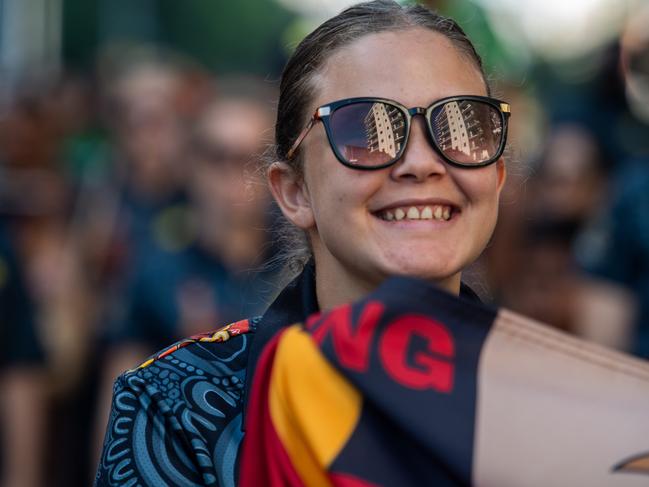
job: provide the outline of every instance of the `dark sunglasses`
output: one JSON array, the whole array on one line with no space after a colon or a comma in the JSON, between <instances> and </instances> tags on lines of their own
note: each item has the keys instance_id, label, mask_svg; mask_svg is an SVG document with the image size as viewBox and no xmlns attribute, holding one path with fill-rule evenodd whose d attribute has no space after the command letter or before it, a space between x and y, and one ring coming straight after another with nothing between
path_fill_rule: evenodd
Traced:
<instances>
[{"instance_id":1,"label":"dark sunglasses","mask_svg":"<svg viewBox=\"0 0 649 487\"><path fill-rule=\"evenodd\" d=\"M407 108L399 103L388 99L369 97L343 99L319 107L292 146L287 155L289 161L316 121L323 121L329 143L337 159L347 167L364 170L381 169L396 163L402 156L408 141L413 115L424 115L430 141L437 153L449 164L465 168L481 167L491 164L500 158L505 148L510 105L497 99L481 96L464 95L439 99L426 108L419 107Z\"/></svg>"}]
</instances>

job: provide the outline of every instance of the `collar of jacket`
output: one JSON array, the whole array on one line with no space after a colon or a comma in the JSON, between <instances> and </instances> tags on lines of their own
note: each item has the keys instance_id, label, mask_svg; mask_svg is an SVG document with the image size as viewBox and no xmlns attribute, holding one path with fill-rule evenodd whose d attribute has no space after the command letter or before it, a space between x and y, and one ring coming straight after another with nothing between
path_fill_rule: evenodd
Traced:
<instances>
[{"instance_id":1,"label":"collar of jacket","mask_svg":"<svg viewBox=\"0 0 649 487\"><path fill-rule=\"evenodd\" d=\"M320 311L317 300L315 282L315 267L312 259L305 266L304 270L290 284L285 287L263 315L256 328L249 351L246 372L242 427L244 428L247 402L250 394L255 368L265 346L281 329L295 323L302 322L310 315ZM460 297L473 301L482 302L477 294L465 283L461 283Z\"/></svg>"},{"instance_id":2,"label":"collar of jacket","mask_svg":"<svg viewBox=\"0 0 649 487\"><path fill-rule=\"evenodd\" d=\"M282 290L278 296L263 315L256 328L249 351L246 372L242 429L245 424L245 416L247 402L250 394L254 373L257 363L266 344L283 328L296 323L304 321L306 317L319 311L315 288L315 271L313 262L309 261L300 275Z\"/></svg>"}]
</instances>

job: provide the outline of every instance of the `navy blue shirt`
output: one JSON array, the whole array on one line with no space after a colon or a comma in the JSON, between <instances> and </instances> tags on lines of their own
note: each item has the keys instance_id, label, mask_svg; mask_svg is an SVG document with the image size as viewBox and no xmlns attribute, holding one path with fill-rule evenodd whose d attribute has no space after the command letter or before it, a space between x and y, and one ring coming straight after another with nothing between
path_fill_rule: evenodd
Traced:
<instances>
[{"instance_id":1,"label":"navy blue shirt","mask_svg":"<svg viewBox=\"0 0 649 487\"><path fill-rule=\"evenodd\" d=\"M35 320L32 301L29 296L24 277L13 244L2 223L0 223L0 339L3 346L0 352L0 366L5 367L20 365L28 365L42 362L44 353L36 330Z\"/></svg>"},{"instance_id":2,"label":"navy blue shirt","mask_svg":"<svg viewBox=\"0 0 649 487\"><path fill-rule=\"evenodd\" d=\"M117 318L108 333L110 343L136 342L146 345L152 350L159 349L176 340L209 329L216 323L229 323L246 316L260 315L269 305L271 292L275 289L274 272L232 271L224 266L217 257L203 250L196 244L178 251L169 251L154 247L136 263L131 282L127 288L127 298L123 316Z\"/></svg>"}]
</instances>

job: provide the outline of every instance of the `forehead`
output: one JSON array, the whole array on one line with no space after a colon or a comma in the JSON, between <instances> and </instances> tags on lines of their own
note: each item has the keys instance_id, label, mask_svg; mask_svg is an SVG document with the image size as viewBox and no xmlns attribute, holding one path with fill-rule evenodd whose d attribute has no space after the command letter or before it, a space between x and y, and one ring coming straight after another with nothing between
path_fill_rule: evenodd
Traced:
<instances>
[{"instance_id":1,"label":"forehead","mask_svg":"<svg viewBox=\"0 0 649 487\"><path fill-rule=\"evenodd\" d=\"M462 53L443 35L424 28L414 28L405 30L367 35L342 48L330 57L316 79L315 107L338 99L362 96L375 96L393 99L407 106L425 106L438 99L448 96L463 94L486 95L486 89L479 70L466 54Z\"/></svg>"}]
</instances>

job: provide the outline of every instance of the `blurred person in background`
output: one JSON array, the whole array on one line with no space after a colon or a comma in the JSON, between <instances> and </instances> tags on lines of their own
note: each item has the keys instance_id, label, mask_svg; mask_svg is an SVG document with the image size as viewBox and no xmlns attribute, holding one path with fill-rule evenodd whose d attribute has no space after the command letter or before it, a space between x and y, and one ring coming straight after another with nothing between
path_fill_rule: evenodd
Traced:
<instances>
[{"instance_id":1,"label":"blurred person in background","mask_svg":"<svg viewBox=\"0 0 649 487\"><path fill-rule=\"evenodd\" d=\"M65 217L66 187L57 170L58 135L52 115L40 94L33 92L16 94L3 115L0 125L0 305L2 314L0 328L4 346L0 360L2 364L2 421L0 426L2 437L2 486L32 486L43 485L48 437L48 420L52 396L56 389L56 377L51 366L55 347L49 340L60 332L54 304L65 289L57 289L55 283L59 270L44 264L51 263L52 252L60 241Z\"/></svg>"},{"instance_id":2,"label":"blurred person in background","mask_svg":"<svg viewBox=\"0 0 649 487\"><path fill-rule=\"evenodd\" d=\"M123 312L126 285L134 262L157 245L156 240L171 241L175 234L164 215L186 207L182 169L176 166L185 137L187 121L201 94L202 79L192 70L183 71L180 66L137 62L110 73L112 77L100 93L88 78L68 75L25 96L17 96L1 127L3 174L0 196L5 209L12 215L10 231L14 234L24 264L28 289L33 298L38 333L46 349L47 384L41 404L47 416L46 441L58 447L46 449L44 468L28 460L25 465L35 471L48 471L48 485L87 485L90 467L95 395L102 325ZM99 120L96 100L106 95L108 131L103 130ZM45 423L35 418L34 423L40 428Z\"/></svg>"},{"instance_id":3,"label":"blurred person in background","mask_svg":"<svg viewBox=\"0 0 649 487\"><path fill-rule=\"evenodd\" d=\"M596 137L592 130L579 120L556 120L550 124L550 133L536 162L532 163L532 174L528 179L510 184L509 191L513 193L505 196L499 229L485 259L487 275L496 302L561 329L602 344L620 349L627 349L630 325L633 318L634 302L632 294L619 286L583 273L578 263L580 250L574 246L580 233L590 226L607 201L610 174L614 165L612 156ZM515 198L514 208L508 208L512 203L511 198Z\"/></svg>"},{"instance_id":4,"label":"blurred person in background","mask_svg":"<svg viewBox=\"0 0 649 487\"><path fill-rule=\"evenodd\" d=\"M530 181L528 195L528 205L532 218L570 223L577 227L589 222L604 202L604 197L607 193L607 183L608 175L613 163L596 138L586 127L576 122L555 122L544 144L540 160L537 164L534 179Z\"/></svg>"},{"instance_id":5,"label":"blurred person in background","mask_svg":"<svg viewBox=\"0 0 649 487\"><path fill-rule=\"evenodd\" d=\"M115 270L119 279L123 271L127 273L131 262L154 245L156 239L165 237L155 231L157 219L168 209L185 206L184 183L184 172L180 163L185 134L184 121L177 102L182 88L182 71L180 67L169 62L145 59L140 62L136 59L125 62L126 66L114 67L115 72L109 73L104 81L107 86L106 115L113 144L113 181L109 181L117 192L117 208L109 206L107 210L113 210L112 218L107 219L109 232L114 232L106 238L124 252L121 268Z\"/></svg>"},{"instance_id":6,"label":"blurred person in background","mask_svg":"<svg viewBox=\"0 0 649 487\"><path fill-rule=\"evenodd\" d=\"M137 63L116 74L112 79L108 113L114 139L108 141L97 124L93 87L82 78L68 77L26 95L17 95L3 122L0 133L3 160L2 203L11 215L10 230L16 237L18 250L24 262L26 284L34 302L34 313L38 332L46 349L48 379L43 410L48 413L47 438L58 448L48 448L45 460L49 485L87 485L89 473L93 394L97 364L99 325L108 318L108 311L121 314L120 293L133 262L151 249L156 238L164 238L171 233L164 228L156 233L156 223L161 212L185 200L181 170L176 165L185 132L182 111L183 72L171 67ZM44 425L35 418L34 425Z\"/></svg>"},{"instance_id":7,"label":"blurred person in background","mask_svg":"<svg viewBox=\"0 0 649 487\"><path fill-rule=\"evenodd\" d=\"M101 119L97 129L77 132L69 144L66 163L70 172L69 178L77 182L74 222L76 234L91 282L98 296L99 334L114 321L120 321L124 315L126 290L134 264L153 248L172 244L175 237L175 215L186 211L185 176L179 163L187 132L186 125L191 115L186 115L186 79L195 73L181 64L157 57L148 51L141 55L126 50L113 54L117 61L106 55L100 64L99 93L94 96L101 100Z\"/></svg>"},{"instance_id":8,"label":"blurred person in background","mask_svg":"<svg viewBox=\"0 0 649 487\"><path fill-rule=\"evenodd\" d=\"M624 148L623 157L612 175L610 199L596 221L586 230L577 243L577 257L582 267L596 277L613 285L622 286L636 296L637 309L631 308L633 315L633 326L629 333L627 347L629 351L645 359L649 358L649 217L649 154L646 150L646 135L649 131L649 41L649 32L646 27L649 20L649 7L643 6L631 17L621 39L620 70L627 101L627 112L623 114L624 125L613 126L608 133ZM635 140L634 135L643 134L642 140Z\"/></svg>"},{"instance_id":9,"label":"blurred person in background","mask_svg":"<svg viewBox=\"0 0 649 487\"><path fill-rule=\"evenodd\" d=\"M274 289L274 268L268 261L273 253L268 231L272 219L269 194L260 172L260 158L272 130L274 93L265 82L247 78L219 79L217 97L207 104L190 131L182 158L176 163L185 174L189 207L168 217L175 219L176 239L157 242L133 262L128 284L124 317L109 330L109 347L103 373L105 399L99 404L108 405L113 382L119 374L166 344L214 327L216 323L231 322L243 316L260 314L266 307ZM103 436L107 415L107 411L98 416L98 447Z\"/></svg>"},{"instance_id":10,"label":"blurred person in background","mask_svg":"<svg viewBox=\"0 0 649 487\"><path fill-rule=\"evenodd\" d=\"M7 230L4 214L0 226L0 334L3 346L0 358L0 485L8 487L37 487L43 485L44 479L43 457L46 443L47 384L46 379L45 359L37 329L32 300L29 294L20 258L15 251L13 240Z\"/></svg>"}]
</instances>

